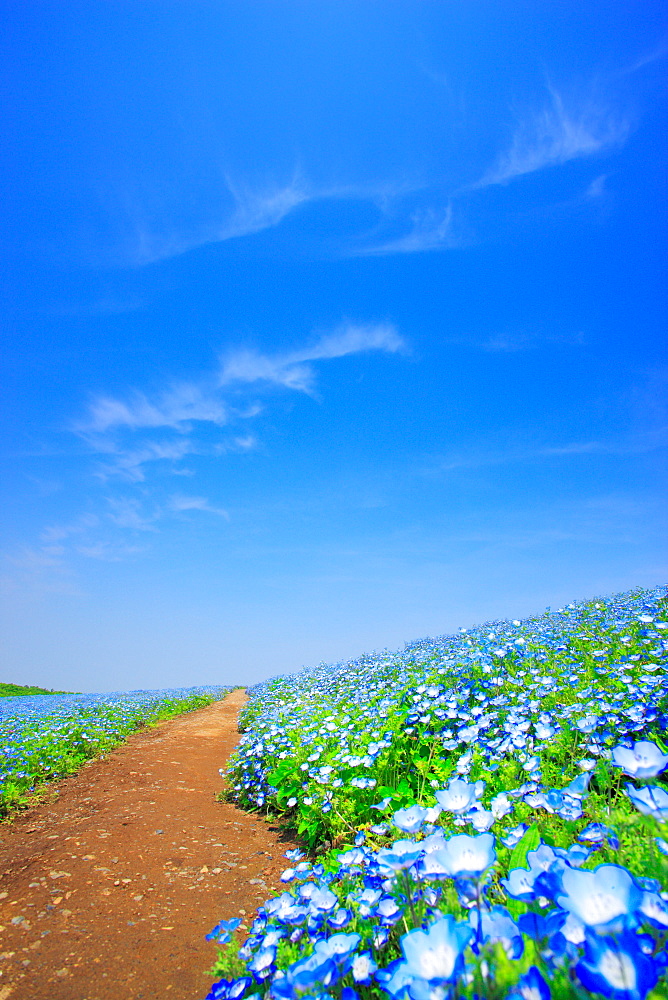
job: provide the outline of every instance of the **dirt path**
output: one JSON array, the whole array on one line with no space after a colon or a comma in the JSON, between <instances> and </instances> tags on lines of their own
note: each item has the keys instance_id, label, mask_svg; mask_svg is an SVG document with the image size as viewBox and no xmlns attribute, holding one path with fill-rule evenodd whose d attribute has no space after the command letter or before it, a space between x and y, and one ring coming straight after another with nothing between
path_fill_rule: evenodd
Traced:
<instances>
[{"instance_id":1,"label":"dirt path","mask_svg":"<svg viewBox=\"0 0 668 1000\"><path fill-rule=\"evenodd\" d=\"M219 772L238 740L237 715L246 695L235 690L225 700L135 735L106 758L91 762L76 775L54 785L45 800L0 829L0 1000L201 1000L214 981L205 973L215 959L215 947L203 938L221 918L249 915L280 884L279 876L288 864L282 854L292 845L265 823L213 798L222 787Z\"/></svg>"}]
</instances>

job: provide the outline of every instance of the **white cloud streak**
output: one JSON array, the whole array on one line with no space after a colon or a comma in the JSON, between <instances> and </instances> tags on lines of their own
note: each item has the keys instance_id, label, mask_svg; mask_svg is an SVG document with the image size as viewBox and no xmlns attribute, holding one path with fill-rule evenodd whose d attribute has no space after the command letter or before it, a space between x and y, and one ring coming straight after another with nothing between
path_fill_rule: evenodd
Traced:
<instances>
[{"instance_id":1,"label":"white cloud streak","mask_svg":"<svg viewBox=\"0 0 668 1000\"><path fill-rule=\"evenodd\" d=\"M73 429L97 455L106 456L95 474L105 482L114 475L136 483L145 482L147 466L157 462L169 463L172 474L189 474L190 470L177 466L188 455L220 455L235 451L249 451L258 445L255 435L249 432L234 433L226 440L215 442L203 439L202 430L225 427L252 419L263 410L257 402L242 403L236 398L240 387L253 384L258 388L270 386L315 395L317 376L314 363L372 351L391 353L406 351L407 346L392 323L354 323L348 322L319 337L308 347L273 355L247 349L228 352L221 360L219 372L206 374L200 381L174 384L150 399L144 392L134 391L125 399L104 395L91 400L87 416L73 425ZM223 399L226 391L235 393L234 404Z\"/></svg>"},{"instance_id":2,"label":"white cloud streak","mask_svg":"<svg viewBox=\"0 0 668 1000\"><path fill-rule=\"evenodd\" d=\"M444 211L431 208L414 212L410 218L413 227L404 235L376 246L358 249L354 255L359 256L382 256L396 254L425 252L458 246L460 243L452 233L452 205L448 205Z\"/></svg>"},{"instance_id":3,"label":"white cloud streak","mask_svg":"<svg viewBox=\"0 0 668 1000\"><path fill-rule=\"evenodd\" d=\"M228 219L221 223L206 226L188 236L162 234L152 231L145 223L136 226L131 256L134 264L141 266L179 255L199 247L251 235L276 226L301 204L322 197L309 189L296 174L288 184L268 186L258 190L246 185L234 182L229 176L225 178L225 183L234 204Z\"/></svg>"},{"instance_id":4,"label":"white cloud streak","mask_svg":"<svg viewBox=\"0 0 668 1000\"><path fill-rule=\"evenodd\" d=\"M227 422L227 414L223 405L206 386L189 383L183 383L169 388L151 403L143 393L135 392L128 402L104 396L97 398L91 405L88 419L75 428L87 434L101 434L118 427L125 427L135 430L143 428L171 428L181 431L190 427L193 422L210 422L221 426Z\"/></svg>"},{"instance_id":5,"label":"white cloud streak","mask_svg":"<svg viewBox=\"0 0 668 1000\"><path fill-rule=\"evenodd\" d=\"M341 326L331 333L322 336L310 347L279 355L272 356L249 350L231 352L223 358L220 376L220 384L263 382L313 395L315 387L315 371L309 362L339 358L352 354L374 351L394 353L406 350L406 344L392 323L364 324L348 323Z\"/></svg>"},{"instance_id":6,"label":"white cloud streak","mask_svg":"<svg viewBox=\"0 0 668 1000\"><path fill-rule=\"evenodd\" d=\"M199 511L209 513L220 516L229 521L229 515L226 510L211 505L207 498L198 496L173 495L169 501L169 509L176 513L195 511Z\"/></svg>"},{"instance_id":7,"label":"white cloud streak","mask_svg":"<svg viewBox=\"0 0 668 1000\"><path fill-rule=\"evenodd\" d=\"M573 160L598 154L611 147L622 144L628 135L629 123L616 117L605 107L593 100L582 101L577 107L567 107L563 97L555 90L550 88L550 101L540 112L519 123L510 147L499 159L496 165L471 188L479 188L508 183L518 177Z\"/></svg>"}]
</instances>

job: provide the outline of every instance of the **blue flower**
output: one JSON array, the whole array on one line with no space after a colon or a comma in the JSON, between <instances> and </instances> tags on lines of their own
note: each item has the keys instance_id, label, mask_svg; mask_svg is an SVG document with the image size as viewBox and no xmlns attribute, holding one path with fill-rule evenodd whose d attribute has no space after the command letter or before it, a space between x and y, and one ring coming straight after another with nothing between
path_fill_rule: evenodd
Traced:
<instances>
[{"instance_id":1,"label":"blue flower","mask_svg":"<svg viewBox=\"0 0 668 1000\"><path fill-rule=\"evenodd\" d=\"M221 920L213 930L205 936L206 940L216 940L220 943L224 944L230 942L232 933L240 926L241 922L240 918L234 918L229 920Z\"/></svg>"},{"instance_id":2,"label":"blue flower","mask_svg":"<svg viewBox=\"0 0 668 1000\"><path fill-rule=\"evenodd\" d=\"M344 963L357 948L361 940L360 935L355 933L347 934L340 933L332 936L327 939L320 939L316 944L316 952L326 955L331 958L338 964Z\"/></svg>"},{"instance_id":3,"label":"blue flower","mask_svg":"<svg viewBox=\"0 0 668 1000\"><path fill-rule=\"evenodd\" d=\"M494 906L490 911L485 910L479 911L475 908L469 912L469 921L472 927L477 933L477 940L482 942L493 941L500 941L509 959L518 959L522 955L524 948L523 938L517 925L512 919L507 909L501 906Z\"/></svg>"},{"instance_id":4,"label":"blue flower","mask_svg":"<svg viewBox=\"0 0 668 1000\"><path fill-rule=\"evenodd\" d=\"M378 967L369 951L356 955L353 960L351 969L354 980L358 983L369 983Z\"/></svg>"},{"instance_id":5,"label":"blue flower","mask_svg":"<svg viewBox=\"0 0 668 1000\"><path fill-rule=\"evenodd\" d=\"M632 750L620 744L612 749L612 760L615 765L622 768L623 773L638 779L642 779L655 777L668 767L668 754L662 752L656 744L646 740L642 740L634 743Z\"/></svg>"},{"instance_id":6,"label":"blue flower","mask_svg":"<svg viewBox=\"0 0 668 1000\"><path fill-rule=\"evenodd\" d=\"M468 811L478 798L475 785L458 778L455 778L450 781L447 789L441 790L436 790L435 795L438 802L444 810L460 815Z\"/></svg>"},{"instance_id":7,"label":"blue flower","mask_svg":"<svg viewBox=\"0 0 668 1000\"><path fill-rule=\"evenodd\" d=\"M507 894L514 899L526 901L534 900L535 896L534 884L539 871L537 870L532 871L517 867L508 872L508 877L500 880Z\"/></svg>"},{"instance_id":8,"label":"blue flower","mask_svg":"<svg viewBox=\"0 0 668 1000\"><path fill-rule=\"evenodd\" d=\"M577 917L585 926L596 928L602 931L606 929L615 930L626 922L628 917L633 914L641 902L642 894L630 873L622 866L611 864L604 864L591 871L566 868L561 875L561 883L564 893L557 893L557 903Z\"/></svg>"},{"instance_id":9,"label":"blue flower","mask_svg":"<svg viewBox=\"0 0 668 1000\"><path fill-rule=\"evenodd\" d=\"M222 980L212 986L211 990L208 994L206 1000L239 1000L243 995L248 987L253 981L251 977L244 977L229 981L227 980Z\"/></svg>"},{"instance_id":10,"label":"blue flower","mask_svg":"<svg viewBox=\"0 0 668 1000\"><path fill-rule=\"evenodd\" d=\"M473 931L466 923L457 923L450 914L439 919L425 931L418 929L409 932L399 940L404 955L406 971L414 978L439 983L452 981L460 971L463 951L473 935Z\"/></svg>"},{"instance_id":11,"label":"blue flower","mask_svg":"<svg viewBox=\"0 0 668 1000\"><path fill-rule=\"evenodd\" d=\"M252 972L258 981L262 981L267 978L273 973L276 954L276 947L272 946L265 948L261 948L247 964L247 968Z\"/></svg>"},{"instance_id":12,"label":"blue flower","mask_svg":"<svg viewBox=\"0 0 668 1000\"><path fill-rule=\"evenodd\" d=\"M656 983L658 978L655 962L643 953L635 936L629 932L611 938L601 937L587 930L585 941L585 955L575 967L575 971L580 981L585 988L595 993L600 993L610 1000L643 1000Z\"/></svg>"},{"instance_id":13,"label":"blue flower","mask_svg":"<svg viewBox=\"0 0 668 1000\"><path fill-rule=\"evenodd\" d=\"M506 1000L550 1000L551 994L548 986L537 967L532 966L525 975L521 976L517 984L507 996Z\"/></svg>"},{"instance_id":14,"label":"blue flower","mask_svg":"<svg viewBox=\"0 0 668 1000\"><path fill-rule=\"evenodd\" d=\"M448 839L443 848L426 857L425 861L433 859L442 869L446 874L452 877L475 877L480 875L493 864L496 858L493 833L484 833L476 837L469 836L464 834L454 836Z\"/></svg>"},{"instance_id":15,"label":"blue flower","mask_svg":"<svg viewBox=\"0 0 668 1000\"><path fill-rule=\"evenodd\" d=\"M427 809L418 805L398 810L392 815L392 821L395 826L407 833L414 833L418 831L424 822L427 814Z\"/></svg>"},{"instance_id":16,"label":"blue flower","mask_svg":"<svg viewBox=\"0 0 668 1000\"><path fill-rule=\"evenodd\" d=\"M411 840L398 840L391 847L385 848L381 848L377 853L377 860L380 866L395 870L400 870L410 867L420 856L422 852L422 847Z\"/></svg>"},{"instance_id":17,"label":"blue flower","mask_svg":"<svg viewBox=\"0 0 668 1000\"><path fill-rule=\"evenodd\" d=\"M661 822L668 822L668 793L663 788L648 786L637 789L628 782L626 785L627 793L632 802L641 813L651 816Z\"/></svg>"}]
</instances>

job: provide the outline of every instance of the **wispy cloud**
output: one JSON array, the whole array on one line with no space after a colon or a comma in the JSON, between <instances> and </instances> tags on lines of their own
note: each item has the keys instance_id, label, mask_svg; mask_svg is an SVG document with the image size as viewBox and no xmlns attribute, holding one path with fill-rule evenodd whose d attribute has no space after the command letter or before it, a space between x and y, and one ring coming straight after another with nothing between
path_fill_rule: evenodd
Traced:
<instances>
[{"instance_id":1,"label":"wispy cloud","mask_svg":"<svg viewBox=\"0 0 668 1000\"><path fill-rule=\"evenodd\" d=\"M193 422L202 421L223 425L228 418L223 404L205 384L182 383L171 387L150 402L143 393L135 392L125 401L106 396L99 397L92 401L87 418L76 425L75 429L86 434L102 434L114 428L125 427L135 430L146 428L171 428L181 431L190 427Z\"/></svg>"},{"instance_id":2,"label":"wispy cloud","mask_svg":"<svg viewBox=\"0 0 668 1000\"><path fill-rule=\"evenodd\" d=\"M605 185L608 175L604 174L601 174L594 179L589 185L585 193L585 199L600 199L606 194Z\"/></svg>"},{"instance_id":3,"label":"wispy cloud","mask_svg":"<svg viewBox=\"0 0 668 1000\"><path fill-rule=\"evenodd\" d=\"M175 513L194 511L199 511L212 514L223 517L224 519L229 520L229 515L226 510L211 505L206 497L178 495L175 495L169 498L169 509Z\"/></svg>"},{"instance_id":4,"label":"wispy cloud","mask_svg":"<svg viewBox=\"0 0 668 1000\"><path fill-rule=\"evenodd\" d=\"M403 235L375 246L365 247L356 250L352 255L361 256L375 255L380 256L409 253L421 253L460 245L460 241L454 236L452 229L452 206L450 203L444 211L431 208L416 211L410 215L411 229Z\"/></svg>"},{"instance_id":5,"label":"wispy cloud","mask_svg":"<svg viewBox=\"0 0 668 1000\"><path fill-rule=\"evenodd\" d=\"M507 183L518 177L576 159L595 155L624 142L629 132L629 123L611 112L608 107L592 98L574 102L569 106L557 90L550 88L550 100L541 111L519 122L509 149L500 156L495 166L471 187L478 188Z\"/></svg>"},{"instance_id":6,"label":"wispy cloud","mask_svg":"<svg viewBox=\"0 0 668 1000\"><path fill-rule=\"evenodd\" d=\"M133 498L107 496L107 502L109 507L108 518L114 525L136 531L156 531L155 523L161 515L161 510L157 507L148 515L144 510L140 500Z\"/></svg>"},{"instance_id":7,"label":"wispy cloud","mask_svg":"<svg viewBox=\"0 0 668 1000\"><path fill-rule=\"evenodd\" d=\"M262 413L269 403L256 401L265 388L316 395L318 368L323 362L369 352L395 353L409 350L395 326L388 322L364 323L346 322L314 336L305 346L274 354L250 350L229 350L219 361L218 367L189 382L175 382L153 392L131 390L123 397L104 394L91 399L86 414L70 428L86 444L97 463L91 473L105 484L94 512L44 529L36 555L49 566L66 558L82 557L114 562L132 556L146 548L136 540L152 538L171 519L208 514L226 521L230 516L224 507L200 493L168 492L165 488L165 477L189 475L195 482L202 460L219 461L229 454L248 452L258 447L258 437L248 424ZM190 457L192 469L181 464Z\"/></svg>"},{"instance_id":8,"label":"wispy cloud","mask_svg":"<svg viewBox=\"0 0 668 1000\"><path fill-rule=\"evenodd\" d=\"M223 357L220 375L220 384L264 382L313 395L317 373L310 362L339 358L352 354L374 351L394 353L406 350L406 344L392 323L361 324L347 323L342 325L332 332L321 336L309 347L278 355L268 355L248 350L231 352Z\"/></svg>"},{"instance_id":9,"label":"wispy cloud","mask_svg":"<svg viewBox=\"0 0 668 1000\"><path fill-rule=\"evenodd\" d=\"M110 455L110 459L106 462L101 463L96 472L97 477L105 481L111 476L119 476L130 481L141 482L145 481L145 468L149 463L167 462L173 474L188 474L188 470L181 469L175 464L185 457L199 453L200 448L187 437L161 441L145 440L140 447L125 446L107 440L97 441L98 446L96 450Z\"/></svg>"},{"instance_id":10,"label":"wispy cloud","mask_svg":"<svg viewBox=\"0 0 668 1000\"><path fill-rule=\"evenodd\" d=\"M236 181L229 175L224 180L232 204L228 217L217 223L206 225L187 235L160 233L145 222L135 225L132 248L130 254L134 265L145 265L182 254L198 247L222 242L254 234L276 226L301 204L327 195L313 190L296 172L292 179L286 184L268 184L258 187Z\"/></svg>"},{"instance_id":11,"label":"wispy cloud","mask_svg":"<svg viewBox=\"0 0 668 1000\"><path fill-rule=\"evenodd\" d=\"M227 186L235 201L235 209L230 221L218 232L218 241L252 234L277 225L299 205L318 197L299 175L295 175L287 185L259 190L235 182L228 176L226 180Z\"/></svg>"},{"instance_id":12,"label":"wispy cloud","mask_svg":"<svg viewBox=\"0 0 668 1000\"><path fill-rule=\"evenodd\" d=\"M64 557L65 549L60 546L50 546L32 547L26 546L16 553L4 555L5 571L0 577L0 592L7 595L25 590L41 593L58 594L73 596L80 596L80 591L76 584L72 568Z\"/></svg>"},{"instance_id":13,"label":"wispy cloud","mask_svg":"<svg viewBox=\"0 0 668 1000\"><path fill-rule=\"evenodd\" d=\"M435 466L437 471L444 472L454 471L460 469L471 469L488 467L532 461L544 458L575 456L609 451L608 446L596 441L586 441L584 442L574 442L562 445L544 446L529 448L513 448L485 451L473 451L463 454L456 454L437 460Z\"/></svg>"},{"instance_id":14,"label":"wispy cloud","mask_svg":"<svg viewBox=\"0 0 668 1000\"><path fill-rule=\"evenodd\" d=\"M466 341L472 346L488 352L510 353L539 348L547 344L580 345L586 341L584 335L580 330L573 333L550 333L539 331L504 331L492 335L486 339Z\"/></svg>"}]
</instances>

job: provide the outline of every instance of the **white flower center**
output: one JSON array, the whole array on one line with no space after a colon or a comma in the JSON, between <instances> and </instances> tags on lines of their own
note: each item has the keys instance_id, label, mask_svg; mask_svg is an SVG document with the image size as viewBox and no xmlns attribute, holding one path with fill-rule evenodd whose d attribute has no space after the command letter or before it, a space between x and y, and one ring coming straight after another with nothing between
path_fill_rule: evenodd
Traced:
<instances>
[{"instance_id":1,"label":"white flower center","mask_svg":"<svg viewBox=\"0 0 668 1000\"><path fill-rule=\"evenodd\" d=\"M612 988L623 990L631 990L636 988L637 977L634 965L628 955L608 950L602 956L599 963L599 970Z\"/></svg>"},{"instance_id":2,"label":"white flower center","mask_svg":"<svg viewBox=\"0 0 668 1000\"><path fill-rule=\"evenodd\" d=\"M425 949L419 956L419 968L421 977L427 979L448 979L453 972L456 957L454 949L450 945L442 944L441 945Z\"/></svg>"},{"instance_id":3,"label":"white flower center","mask_svg":"<svg viewBox=\"0 0 668 1000\"><path fill-rule=\"evenodd\" d=\"M626 906L617 896L603 891L594 891L585 898L581 911L581 916L585 923L592 925L603 924L626 912Z\"/></svg>"}]
</instances>

